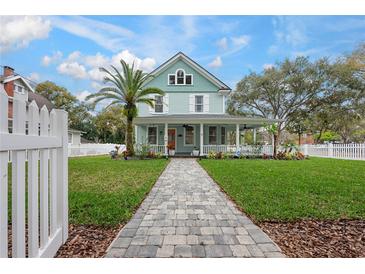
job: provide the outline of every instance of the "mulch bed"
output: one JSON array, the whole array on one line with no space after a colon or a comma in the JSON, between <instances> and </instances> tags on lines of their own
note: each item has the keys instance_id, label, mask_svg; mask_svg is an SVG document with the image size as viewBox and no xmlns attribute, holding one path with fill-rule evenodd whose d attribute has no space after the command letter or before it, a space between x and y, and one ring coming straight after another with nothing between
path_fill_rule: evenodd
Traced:
<instances>
[{"instance_id":1,"label":"mulch bed","mask_svg":"<svg viewBox=\"0 0 365 274\"><path fill-rule=\"evenodd\" d=\"M122 227L122 225L114 227L108 228L92 225L69 225L69 237L67 241L58 251L55 257L60 258L96 258L103 257L105 254L107 249L118 233Z\"/></svg>"},{"instance_id":2,"label":"mulch bed","mask_svg":"<svg viewBox=\"0 0 365 274\"><path fill-rule=\"evenodd\" d=\"M299 257L327 257L325 258L334 257L365 257L365 220L346 220L328 221L305 220L296 222L260 222L259 225L283 251L286 256L298 258Z\"/></svg>"}]
</instances>

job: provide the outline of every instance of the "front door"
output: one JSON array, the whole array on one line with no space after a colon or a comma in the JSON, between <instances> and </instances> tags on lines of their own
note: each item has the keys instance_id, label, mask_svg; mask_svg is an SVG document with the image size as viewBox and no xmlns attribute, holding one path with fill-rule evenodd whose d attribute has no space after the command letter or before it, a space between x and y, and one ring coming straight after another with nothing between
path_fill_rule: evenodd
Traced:
<instances>
[{"instance_id":1,"label":"front door","mask_svg":"<svg viewBox=\"0 0 365 274\"><path fill-rule=\"evenodd\" d=\"M175 151L176 147L176 129L168 129L168 146L170 149L174 149Z\"/></svg>"}]
</instances>

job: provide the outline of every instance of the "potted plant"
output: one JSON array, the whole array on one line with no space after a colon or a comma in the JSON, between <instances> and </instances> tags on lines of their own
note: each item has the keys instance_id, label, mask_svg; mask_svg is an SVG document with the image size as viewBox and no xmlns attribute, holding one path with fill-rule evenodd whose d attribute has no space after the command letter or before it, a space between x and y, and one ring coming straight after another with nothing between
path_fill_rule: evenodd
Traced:
<instances>
[{"instance_id":1,"label":"potted plant","mask_svg":"<svg viewBox=\"0 0 365 274\"><path fill-rule=\"evenodd\" d=\"M196 156L195 157L199 156L200 151L198 151L200 150L196 147L195 146L192 152L192 156Z\"/></svg>"},{"instance_id":2,"label":"potted plant","mask_svg":"<svg viewBox=\"0 0 365 274\"><path fill-rule=\"evenodd\" d=\"M168 152L169 156L174 156L175 154L175 150L173 146L174 145L169 144L168 146L167 144Z\"/></svg>"}]
</instances>

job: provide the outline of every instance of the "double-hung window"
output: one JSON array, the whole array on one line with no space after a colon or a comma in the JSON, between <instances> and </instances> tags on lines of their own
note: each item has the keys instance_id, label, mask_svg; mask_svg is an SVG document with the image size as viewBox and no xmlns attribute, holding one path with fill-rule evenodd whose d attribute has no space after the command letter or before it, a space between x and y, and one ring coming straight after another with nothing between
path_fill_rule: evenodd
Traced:
<instances>
[{"instance_id":1,"label":"double-hung window","mask_svg":"<svg viewBox=\"0 0 365 274\"><path fill-rule=\"evenodd\" d=\"M163 96L157 95L155 97L155 113L163 113Z\"/></svg>"},{"instance_id":2,"label":"double-hung window","mask_svg":"<svg viewBox=\"0 0 365 274\"><path fill-rule=\"evenodd\" d=\"M215 126L209 126L209 144L212 145L216 145L217 143L217 127Z\"/></svg>"},{"instance_id":3,"label":"double-hung window","mask_svg":"<svg viewBox=\"0 0 365 274\"><path fill-rule=\"evenodd\" d=\"M186 126L185 129L185 145L194 145L194 127L192 126Z\"/></svg>"},{"instance_id":4,"label":"double-hung window","mask_svg":"<svg viewBox=\"0 0 365 274\"><path fill-rule=\"evenodd\" d=\"M151 145L157 145L157 127L148 127L148 143Z\"/></svg>"},{"instance_id":5,"label":"double-hung window","mask_svg":"<svg viewBox=\"0 0 365 274\"><path fill-rule=\"evenodd\" d=\"M203 102L203 95L198 95L196 96L195 97L195 112L203 112L204 105Z\"/></svg>"}]
</instances>

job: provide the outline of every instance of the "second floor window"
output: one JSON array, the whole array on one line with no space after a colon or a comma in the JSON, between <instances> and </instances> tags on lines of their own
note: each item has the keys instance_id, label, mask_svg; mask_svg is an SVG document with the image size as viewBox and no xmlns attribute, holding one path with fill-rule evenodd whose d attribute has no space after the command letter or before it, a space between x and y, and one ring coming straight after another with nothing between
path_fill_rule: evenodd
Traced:
<instances>
[{"instance_id":1,"label":"second floor window","mask_svg":"<svg viewBox=\"0 0 365 274\"><path fill-rule=\"evenodd\" d=\"M163 111L163 96L161 96L157 95L156 97L155 95L155 112L158 113L162 113Z\"/></svg>"},{"instance_id":2,"label":"second floor window","mask_svg":"<svg viewBox=\"0 0 365 274\"><path fill-rule=\"evenodd\" d=\"M203 95L197 95L199 96L195 96L195 112L203 112Z\"/></svg>"}]
</instances>

